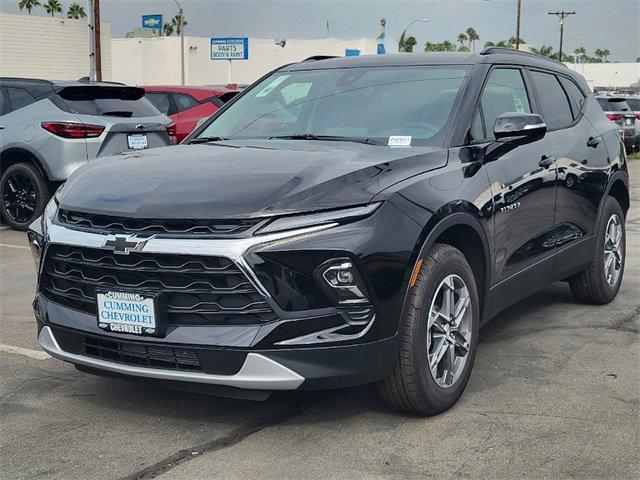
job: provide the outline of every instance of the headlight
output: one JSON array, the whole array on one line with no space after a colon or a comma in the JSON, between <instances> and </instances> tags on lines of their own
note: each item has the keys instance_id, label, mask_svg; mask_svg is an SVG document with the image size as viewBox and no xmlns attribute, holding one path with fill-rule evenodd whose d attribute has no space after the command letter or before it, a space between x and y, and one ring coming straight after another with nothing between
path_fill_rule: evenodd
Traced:
<instances>
[{"instance_id":1,"label":"headlight","mask_svg":"<svg viewBox=\"0 0 640 480\"><path fill-rule=\"evenodd\" d=\"M37 273L39 270L42 252L44 248L47 224L48 221L53 221L57 212L59 201L60 188L49 201L44 211L42 216L35 220L30 226L27 233L27 237L36 270Z\"/></svg>"},{"instance_id":2,"label":"headlight","mask_svg":"<svg viewBox=\"0 0 640 480\"><path fill-rule=\"evenodd\" d=\"M374 203L368 205L307 214L276 218L259 230L257 233L262 234L271 233L333 223L342 223L355 220L369 216L377 210L381 203Z\"/></svg>"}]
</instances>

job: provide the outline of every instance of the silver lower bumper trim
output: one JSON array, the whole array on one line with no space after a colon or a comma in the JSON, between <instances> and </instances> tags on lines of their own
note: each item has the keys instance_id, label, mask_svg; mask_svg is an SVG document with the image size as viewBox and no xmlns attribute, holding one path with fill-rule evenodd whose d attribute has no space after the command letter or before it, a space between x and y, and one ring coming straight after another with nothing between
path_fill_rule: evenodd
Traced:
<instances>
[{"instance_id":1,"label":"silver lower bumper trim","mask_svg":"<svg viewBox=\"0 0 640 480\"><path fill-rule=\"evenodd\" d=\"M246 389L267 390L293 390L299 387L305 379L294 371L258 353L249 353L239 372L234 375L220 375L192 372L188 372L151 368L132 366L85 356L70 353L61 349L56 340L50 327L44 326L38 337L38 342L43 349L52 356L65 361L98 369L127 375L168 380L181 381L229 386Z\"/></svg>"}]
</instances>

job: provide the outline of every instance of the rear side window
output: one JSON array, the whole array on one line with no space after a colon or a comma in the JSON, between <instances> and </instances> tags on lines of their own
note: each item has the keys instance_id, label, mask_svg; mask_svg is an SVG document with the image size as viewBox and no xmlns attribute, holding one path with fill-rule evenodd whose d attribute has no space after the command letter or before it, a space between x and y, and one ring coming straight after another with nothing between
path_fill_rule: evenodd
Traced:
<instances>
[{"instance_id":1,"label":"rear side window","mask_svg":"<svg viewBox=\"0 0 640 480\"><path fill-rule=\"evenodd\" d=\"M566 92L569 98L574 119L577 119L581 112L586 98L584 94L574 82L564 77L560 77L560 81Z\"/></svg>"},{"instance_id":2,"label":"rear side window","mask_svg":"<svg viewBox=\"0 0 640 480\"><path fill-rule=\"evenodd\" d=\"M160 113L149 100L144 97L144 90L131 87L105 87L101 86L91 87L81 86L77 87L66 87L51 99L59 108L71 113L85 115L124 117L131 118L156 116Z\"/></svg>"},{"instance_id":3,"label":"rear side window","mask_svg":"<svg viewBox=\"0 0 640 480\"><path fill-rule=\"evenodd\" d=\"M223 105L224 105L225 101L224 101L220 98L216 96L212 96L203 101L205 102L209 102L215 106L219 108Z\"/></svg>"},{"instance_id":4,"label":"rear side window","mask_svg":"<svg viewBox=\"0 0 640 480\"><path fill-rule=\"evenodd\" d=\"M6 96L7 95L6 90L5 88L0 88L0 115L4 115L9 113L10 111L10 106Z\"/></svg>"},{"instance_id":5,"label":"rear side window","mask_svg":"<svg viewBox=\"0 0 640 480\"><path fill-rule=\"evenodd\" d=\"M25 107L37 101L28 91L19 88L9 87L7 89L12 109L10 110L14 111Z\"/></svg>"},{"instance_id":6,"label":"rear side window","mask_svg":"<svg viewBox=\"0 0 640 480\"><path fill-rule=\"evenodd\" d=\"M191 96L186 94L177 94L173 94L175 100L178 111L181 112L195 107L201 104Z\"/></svg>"},{"instance_id":7,"label":"rear side window","mask_svg":"<svg viewBox=\"0 0 640 480\"><path fill-rule=\"evenodd\" d=\"M166 115L171 115L175 113L170 99L169 94L163 93L146 93L145 95L148 100L162 113Z\"/></svg>"},{"instance_id":8,"label":"rear side window","mask_svg":"<svg viewBox=\"0 0 640 480\"><path fill-rule=\"evenodd\" d=\"M545 122L550 130L555 130L565 128L573 123L573 116L567 95L555 75L535 71L531 73L540 99L542 110L542 115Z\"/></svg>"},{"instance_id":9,"label":"rear side window","mask_svg":"<svg viewBox=\"0 0 640 480\"><path fill-rule=\"evenodd\" d=\"M476 113L472 124L471 135L473 140L494 139L493 130L496 119L501 115L508 112L531 113L530 103L520 69L495 68L490 74L481 97L480 108Z\"/></svg>"}]
</instances>

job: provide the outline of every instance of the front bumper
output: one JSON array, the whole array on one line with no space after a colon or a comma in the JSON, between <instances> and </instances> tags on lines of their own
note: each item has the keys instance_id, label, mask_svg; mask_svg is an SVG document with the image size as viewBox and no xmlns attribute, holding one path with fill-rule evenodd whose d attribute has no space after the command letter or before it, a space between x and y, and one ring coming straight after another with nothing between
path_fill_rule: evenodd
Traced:
<instances>
[{"instance_id":1,"label":"front bumper","mask_svg":"<svg viewBox=\"0 0 640 480\"><path fill-rule=\"evenodd\" d=\"M161 337L145 337L105 331L98 327L95 315L39 293L34 304L41 346L53 356L92 371L108 372L134 378L152 378L160 381L215 385L254 390L283 390L336 388L373 382L389 375L395 363L398 349L397 333L407 277L407 266L420 228L390 203L385 205L373 216L361 221L342 225L326 225L280 234L230 239L179 238L151 237L144 244L139 255L191 255L224 257L233 261L270 305L277 319L261 324L233 325L171 325ZM374 314L365 322L356 322L350 314L331 306L304 310L287 309L276 295L260 265L272 260L285 264L289 259L319 252L335 252L335 256L347 255L357 260L367 281ZM158 349L190 349L197 352L200 363L198 371L183 371L150 364L128 363L120 359L90 355L82 343L85 337L116 344L127 343L127 348ZM74 249L104 249L106 235L50 223L46 226L40 276L41 280L48 250L53 245Z\"/></svg>"}]
</instances>

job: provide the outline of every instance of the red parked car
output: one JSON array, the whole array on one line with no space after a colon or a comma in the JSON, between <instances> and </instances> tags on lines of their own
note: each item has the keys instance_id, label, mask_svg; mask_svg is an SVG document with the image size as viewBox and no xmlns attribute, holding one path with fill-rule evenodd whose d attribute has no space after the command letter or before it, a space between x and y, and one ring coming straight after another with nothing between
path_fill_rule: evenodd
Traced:
<instances>
[{"instance_id":1,"label":"red parked car","mask_svg":"<svg viewBox=\"0 0 640 480\"><path fill-rule=\"evenodd\" d=\"M207 118L217 111L224 103L228 101L239 92L236 85L226 86L145 86L145 95L152 104L161 112L170 117L176 126L176 136L178 142L182 141L196 126L201 119Z\"/></svg>"}]
</instances>

